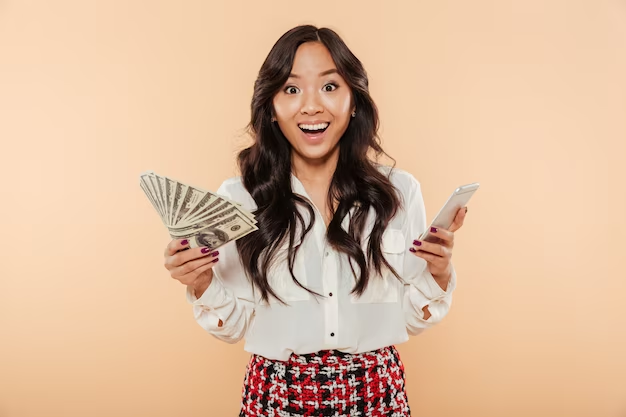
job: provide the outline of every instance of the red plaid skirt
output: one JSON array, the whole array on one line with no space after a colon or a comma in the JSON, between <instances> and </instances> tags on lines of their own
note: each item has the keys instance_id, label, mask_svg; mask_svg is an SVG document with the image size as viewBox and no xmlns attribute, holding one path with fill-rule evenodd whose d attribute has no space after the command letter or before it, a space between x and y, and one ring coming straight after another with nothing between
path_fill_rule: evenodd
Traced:
<instances>
[{"instance_id":1,"label":"red plaid skirt","mask_svg":"<svg viewBox=\"0 0 626 417\"><path fill-rule=\"evenodd\" d=\"M244 384L240 417L260 417L330 416L337 417L349 416L372 417L406 417L411 415L405 390L404 367L395 347L391 346L374 351L358 354L350 354L332 350L303 355L292 354L288 361L271 360L253 354L248 364Z\"/></svg>"}]
</instances>

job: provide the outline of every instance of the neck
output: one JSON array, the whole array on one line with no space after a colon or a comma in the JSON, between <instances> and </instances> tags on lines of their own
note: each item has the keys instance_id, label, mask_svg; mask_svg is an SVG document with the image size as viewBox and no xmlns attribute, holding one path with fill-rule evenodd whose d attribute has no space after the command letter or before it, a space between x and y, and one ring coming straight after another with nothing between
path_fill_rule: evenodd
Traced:
<instances>
[{"instance_id":1,"label":"neck","mask_svg":"<svg viewBox=\"0 0 626 417\"><path fill-rule=\"evenodd\" d=\"M339 147L336 147L335 150L325 157L320 159L313 160L304 158L292 151L292 169L293 173L301 182L314 183L330 183L332 176L333 176L337 166L339 154Z\"/></svg>"}]
</instances>

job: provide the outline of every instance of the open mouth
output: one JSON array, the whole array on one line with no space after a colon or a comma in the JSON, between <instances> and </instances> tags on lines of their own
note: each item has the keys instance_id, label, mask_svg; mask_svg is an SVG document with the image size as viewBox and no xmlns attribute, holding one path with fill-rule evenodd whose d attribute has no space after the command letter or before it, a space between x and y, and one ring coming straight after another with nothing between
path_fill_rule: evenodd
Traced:
<instances>
[{"instance_id":1,"label":"open mouth","mask_svg":"<svg viewBox=\"0 0 626 417\"><path fill-rule=\"evenodd\" d=\"M318 135L326 131L331 123L320 123L318 124L301 124L297 126L306 134L309 135Z\"/></svg>"}]
</instances>

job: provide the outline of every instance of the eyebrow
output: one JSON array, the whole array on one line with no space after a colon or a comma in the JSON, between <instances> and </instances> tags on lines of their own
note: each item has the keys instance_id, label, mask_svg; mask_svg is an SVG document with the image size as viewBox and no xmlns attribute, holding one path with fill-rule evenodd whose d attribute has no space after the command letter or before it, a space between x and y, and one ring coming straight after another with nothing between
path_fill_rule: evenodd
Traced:
<instances>
[{"instance_id":1,"label":"eyebrow","mask_svg":"<svg viewBox=\"0 0 626 417\"><path fill-rule=\"evenodd\" d=\"M338 73L338 69L334 68L322 72L317 75L320 77L322 77L330 74L334 74ZM299 79L300 77L299 75L292 73L290 73L289 78L294 78Z\"/></svg>"}]
</instances>

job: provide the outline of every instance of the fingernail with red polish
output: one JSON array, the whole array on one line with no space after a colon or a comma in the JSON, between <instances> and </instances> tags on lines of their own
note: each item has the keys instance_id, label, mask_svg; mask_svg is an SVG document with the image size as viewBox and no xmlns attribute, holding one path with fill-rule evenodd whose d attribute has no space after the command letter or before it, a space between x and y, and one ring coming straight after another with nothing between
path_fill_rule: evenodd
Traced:
<instances>
[{"instance_id":1,"label":"fingernail with red polish","mask_svg":"<svg viewBox=\"0 0 626 417\"><path fill-rule=\"evenodd\" d=\"M422 242L417 240L415 240L414 239L413 244L417 246L421 246L422 244Z\"/></svg>"},{"instance_id":2,"label":"fingernail with red polish","mask_svg":"<svg viewBox=\"0 0 626 417\"><path fill-rule=\"evenodd\" d=\"M431 227L431 232L436 233L437 232L437 228L435 227Z\"/></svg>"},{"instance_id":3,"label":"fingernail with red polish","mask_svg":"<svg viewBox=\"0 0 626 417\"><path fill-rule=\"evenodd\" d=\"M216 251L210 254L210 256L216 257L215 256L219 255L219 251Z\"/></svg>"},{"instance_id":4,"label":"fingernail with red polish","mask_svg":"<svg viewBox=\"0 0 626 417\"><path fill-rule=\"evenodd\" d=\"M201 249L201 252L205 254L209 252L211 249L207 247L205 247Z\"/></svg>"},{"instance_id":5,"label":"fingernail with red polish","mask_svg":"<svg viewBox=\"0 0 626 417\"><path fill-rule=\"evenodd\" d=\"M410 250L408 251L410 251L414 253L416 252L416 249L412 247L408 249Z\"/></svg>"},{"instance_id":6,"label":"fingernail with red polish","mask_svg":"<svg viewBox=\"0 0 626 417\"><path fill-rule=\"evenodd\" d=\"M217 258L212 261L213 263L217 263L219 259Z\"/></svg>"},{"instance_id":7,"label":"fingernail with red polish","mask_svg":"<svg viewBox=\"0 0 626 417\"><path fill-rule=\"evenodd\" d=\"M184 239L186 240L182 240L181 243L181 245L186 245L188 244L188 240Z\"/></svg>"}]
</instances>

